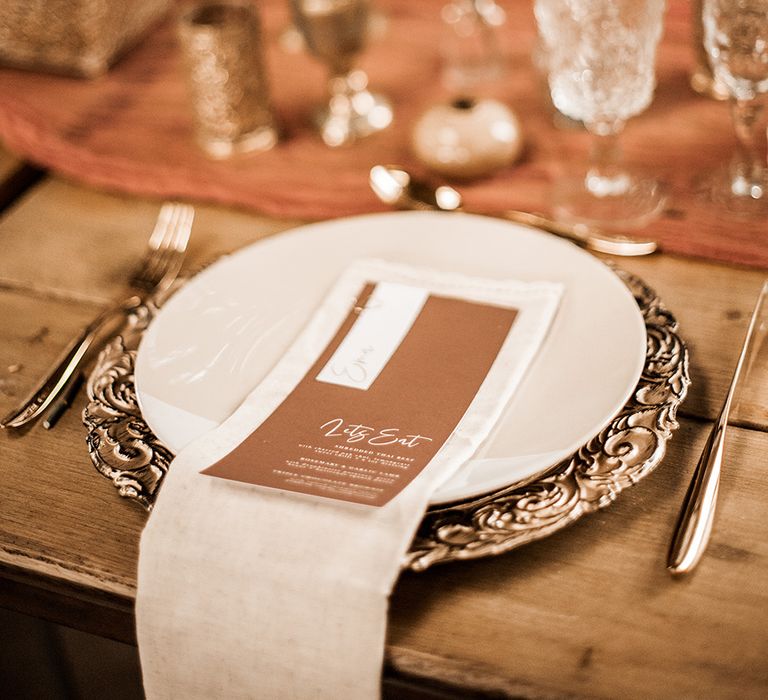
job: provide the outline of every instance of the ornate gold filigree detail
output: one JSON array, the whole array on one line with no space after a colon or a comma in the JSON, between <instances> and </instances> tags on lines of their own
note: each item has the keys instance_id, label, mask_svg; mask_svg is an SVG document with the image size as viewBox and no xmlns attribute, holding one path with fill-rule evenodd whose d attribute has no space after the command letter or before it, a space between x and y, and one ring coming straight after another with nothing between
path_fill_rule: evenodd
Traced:
<instances>
[{"instance_id":1,"label":"ornate gold filigree detail","mask_svg":"<svg viewBox=\"0 0 768 700\"><path fill-rule=\"evenodd\" d=\"M525 485L505 488L475 500L430 509L423 520L404 565L417 571L425 569L434 563L499 554L559 530L583 515L607 506L625 489L639 481L660 463L673 430L677 428L676 410L686 395L689 381L687 349L677 333L677 322L652 291L638 277L616 270L633 293L644 317L647 334L646 361L638 385L620 413L597 435L571 456L557 465L545 475Z\"/></svg>"},{"instance_id":2,"label":"ornate gold filigree detail","mask_svg":"<svg viewBox=\"0 0 768 700\"><path fill-rule=\"evenodd\" d=\"M88 429L87 444L93 463L100 472L112 481L121 496L134 499L149 511L174 454L154 436L142 417L138 404L134 387L134 366L137 347L143 333L157 309L150 304L136 309L129 314L125 330L102 350L87 385L88 403L83 413L83 421Z\"/></svg>"},{"instance_id":3,"label":"ornate gold filigree detail","mask_svg":"<svg viewBox=\"0 0 768 700\"><path fill-rule=\"evenodd\" d=\"M631 397L610 424L577 451L541 477L470 500L431 508L424 518L403 567L421 571L435 563L498 554L553 533L586 514L609 505L621 491L638 482L662 461L669 438L677 427L676 410L685 397L689 383L687 348L677 333L678 323L650 288L632 274L615 271L633 293L643 315L647 333L646 359L642 375ZM149 510L174 455L151 433L140 414L133 385L133 367L139 340L156 310L153 305L141 307L131 314L126 331L101 352L88 384L89 403L83 415L91 458L99 471L112 480L121 495L133 499Z\"/></svg>"}]
</instances>

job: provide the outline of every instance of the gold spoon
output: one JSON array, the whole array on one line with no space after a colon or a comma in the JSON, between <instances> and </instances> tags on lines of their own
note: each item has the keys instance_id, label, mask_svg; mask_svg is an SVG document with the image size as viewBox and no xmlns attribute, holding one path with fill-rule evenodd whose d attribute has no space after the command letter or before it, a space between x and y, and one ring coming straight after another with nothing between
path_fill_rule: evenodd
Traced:
<instances>
[{"instance_id":1,"label":"gold spoon","mask_svg":"<svg viewBox=\"0 0 768 700\"><path fill-rule=\"evenodd\" d=\"M392 165L376 165L370 169L369 180L370 186L379 199L385 203L405 209L422 209L448 211L461 211L462 197L457 190L447 185L435 186L411 177L407 171ZM652 240L642 240L616 235L608 235L597 232L584 224L568 224L550 220L538 214L512 210L507 210L494 215L499 218L534 227L570 240L583 247L600 252L620 256L635 256L648 255L658 249L658 243Z\"/></svg>"}]
</instances>

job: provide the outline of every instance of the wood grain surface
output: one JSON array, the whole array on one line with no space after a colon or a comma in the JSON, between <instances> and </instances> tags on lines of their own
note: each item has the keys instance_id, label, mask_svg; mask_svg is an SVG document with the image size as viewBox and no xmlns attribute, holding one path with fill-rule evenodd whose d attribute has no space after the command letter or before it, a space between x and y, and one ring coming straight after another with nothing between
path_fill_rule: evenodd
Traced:
<instances>
[{"instance_id":1,"label":"wood grain surface","mask_svg":"<svg viewBox=\"0 0 768 700\"><path fill-rule=\"evenodd\" d=\"M692 384L665 459L656 471L609 507L548 538L495 558L444 565L401 576L391 599L385 689L387 697L664 698L762 698L768 696L768 468L768 367L750 377L750 393L734 412L712 542L698 570L688 578L673 580L665 571L666 547L689 479L727 388L756 295L767 273L762 268L712 263L665 253L647 258L610 261L644 279L675 315L690 351ZM0 605L115 639L134 642L133 616L139 536L147 515L133 503L119 498L114 487L90 464L80 412L86 400L82 389L71 409L51 432L36 424L23 434L0 432ZM141 253L161 201L100 192L55 176L46 177L0 148L0 416L24 397L73 336L106 302L116 296ZM701 204L695 193L695 178L727 159L734 144L726 107L691 94L687 84L692 56L687 40L687 3L672 1L666 39L661 49L658 93L651 109L630 123L623 142L629 159L664 178L674 199L649 233L696 257L735 251L731 259L764 266L765 223L740 224ZM468 206L491 210L499 204L542 209L552 180L587 152L586 134L554 129L526 62L534 45L529 5L521 2L510 17L523 28L512 51L514 69L502 94L521 113L526 134L532 135L521 167L466 189ZM191 273L222 255L300 223L200 203L185 269ZM392 151L374 143L370 156L374 163ZM377 206L369 196L354 205ZM409 157L401 144L397 157Z\"/></svg>"},{"instance_id":2,"label":"wood grain surface","mask_svg":"<svg viewBox=\"0 0 768 700\"><path fill-rule=\"evenodd\" d=\"M550 538L496 558L437 567L420 574L404 573L392 598L387 654L388 695L404 697L408 687L433 696L556 697L763 697L768 689L768 548L764 524L768 506L768 471L762 467L768 444L765 402L741 406L728 444L719 511L711 546L698 571L686 580L672 580L664 570L665 554L677 511L701 447L727 387L754 299L764 272L660 255L618 263L652 285L680 321L681 334L690 347L693 383L667 456L657 471L607 509ZM133 640L132 612L139 534L147 516L131 502L119 499L112 485L95 471L88 457L79 412L84 404L84 393L52 432L35 425L24 435L0 433L0 605L122 640ZM160 202L99 193L50 176L27 192L0 218L0 414L10 409L31 387L78 327L115 295L143 247ZM223 208L200 206L187 264L191 271L227 252L294 225Z\"/></svg>"},{"instance_id":3,"label":"wood grain surface","mask_svg":"<svg viewBox=\"0 0 768 700\"><path fill-rule=\"evenodd\" d=\"M768 367L750 378L750 393L734 413L712 542L697 572L675 581L664 571L668 542L690 475L727 388L756 295L767 273L763 270L666 255L611 261L647 281L675 315L690 351L692 384L666 457L657 470L607 508L542 541L494 558L439 566L422 573L404 573L391 600L385 689L387 697L664 698L762 698L768 696L768 544L765 534L768 511ZM79 413L86 401L82 389L71 409L51 432L36 424L24 434L0 433L0 605L115 639L134 642L133 616L139 536L147 516L134 503L123 500L90 463ZM72 337L108 300L116 296L142 250L161 201L99 192L57 177L46 177L0 148L0 416L26 395ZM759 260L768 226L760 222L744 226L704 206L694 196L695 177L727 159L734 144L726 108L690 94L687 83L691 60L685 2L672 2L666 40L661 49L658 95L650 110L630 122L623 142L629 159L659 174L670 185L674 201L649 233L674 244L681 235L691 255L709 255L723 244L748 264ZM515 69L503 94L522 113L525 132L533 136L521 167L467 189L468 205L488 210L501 201L525 208L542 208L549 184L566 163L582 159L588 146L583 132L557 131L542 121L543 96L519 70L533 43L529 31L512 50ZM227 252L300 223L197 203L197 220L185 269L193 272ZM512 21L531 27L530 7L512 12Z\"/></svg>"}]
</instances>

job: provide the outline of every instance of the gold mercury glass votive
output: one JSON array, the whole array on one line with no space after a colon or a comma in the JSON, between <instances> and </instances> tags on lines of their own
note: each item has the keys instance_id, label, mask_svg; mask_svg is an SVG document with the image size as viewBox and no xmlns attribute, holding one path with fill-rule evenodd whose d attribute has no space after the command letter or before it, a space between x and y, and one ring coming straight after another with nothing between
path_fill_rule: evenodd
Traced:
<instances>
[{"instance_id":1,"label":"gold mercury glass votive","mask_svg":"<svg viewBox=\"0 0 768 700\"><path fill-rule=\"evenodd\" d=\"M204 151L213 158L222 159L238 155L268 150L278 142L278 130L270 100L268 83L263 54L260 20L252 4L235 0L228 2L213 2L195 3L181 14L179 21L179 36L187 70L187 76L197 128L197 138Z\"/></svg>"},{"instance_id":2,"label":"gold mercury glass votive","mask_svg":"<svg viewBox=\"0 0 768 700\"><path fill-rule=\"evenodd\" d=\"M105 73L119 57L138 42L150 28L165 15L171 0L35 0L0 0L0 64L15 67L87 78L93 78Z\"/></svg>"}]
</instances>

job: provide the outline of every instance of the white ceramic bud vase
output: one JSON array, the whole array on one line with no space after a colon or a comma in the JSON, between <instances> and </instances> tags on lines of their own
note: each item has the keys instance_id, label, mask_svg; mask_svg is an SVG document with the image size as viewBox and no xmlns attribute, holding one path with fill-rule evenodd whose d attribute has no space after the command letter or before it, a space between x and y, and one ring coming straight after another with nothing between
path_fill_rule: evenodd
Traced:
<instances>
[{"instance_id":1,"label":"white ceramic bud vase","mask_svg":"<svg viewBox=\"0 0 768 700\"><path fill-rule=\"evenodd\" d=\"M415 124L412 134L412 148L417 158L431 170L447 177L458 179L470 179L484 176L512 163L520 156L523 146L522 132L519 121L513 111L501 102L491 99L476 100L469 98L461 98L446 104L435 105L422 114Z\"/></svg>"}]
</instances>

